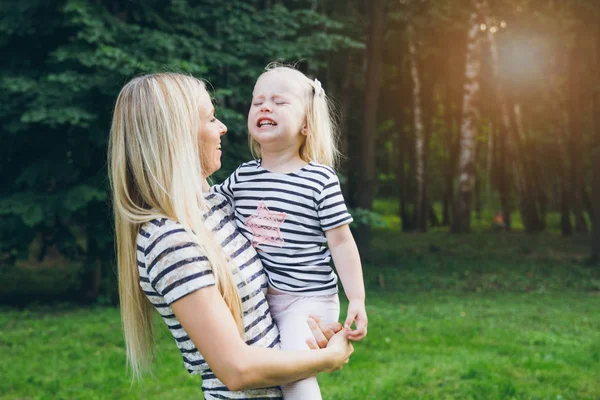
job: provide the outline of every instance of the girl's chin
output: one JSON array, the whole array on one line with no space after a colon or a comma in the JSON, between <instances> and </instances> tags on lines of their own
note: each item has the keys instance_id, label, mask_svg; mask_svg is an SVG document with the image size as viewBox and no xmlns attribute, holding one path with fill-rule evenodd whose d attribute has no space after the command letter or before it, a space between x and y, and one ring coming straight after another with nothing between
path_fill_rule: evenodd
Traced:
<instances>
[{"instance_id":1,"label":"girl's chin","mask_svg":"<svg viewBox=\"0 0 600 400\"><path fill-rule=\"evenodd\" d=\"M279 139L279 135L275 132L259 132L255 134L251 134L252 139L259 143L259 144L263 145L277 141Z\"/></svg>"}]
</instances>

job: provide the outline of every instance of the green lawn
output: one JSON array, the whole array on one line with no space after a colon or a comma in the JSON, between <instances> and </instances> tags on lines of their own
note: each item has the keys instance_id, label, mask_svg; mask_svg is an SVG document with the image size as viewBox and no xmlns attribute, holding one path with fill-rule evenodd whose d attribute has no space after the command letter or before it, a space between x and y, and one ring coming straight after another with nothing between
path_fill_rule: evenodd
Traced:
<instances>
[{"instance_id":1,"label":"green lawn","mask_svg":"<svg viewBox=\"0 0 600 400\"><path fill-rule=\"evenodd\" d=\"M368 291L369 337L359 343L349 365L339 372L319 378L326 399L600 399L600 271L585 265L588 241L584 236L564 239L555 234L529 235L484 232L455 236L440 231L419 236L388 231L375 231L373 259L364 267ZM66 305L52 308L34 307L24 310L3 308L0 313L0 399L200 399L200 379L189 377L167 331L162 328L158 344L158 356L153 375L132 386L127 378L118 310L104 307L81 308Z\"/></svg>"}]
</instances>

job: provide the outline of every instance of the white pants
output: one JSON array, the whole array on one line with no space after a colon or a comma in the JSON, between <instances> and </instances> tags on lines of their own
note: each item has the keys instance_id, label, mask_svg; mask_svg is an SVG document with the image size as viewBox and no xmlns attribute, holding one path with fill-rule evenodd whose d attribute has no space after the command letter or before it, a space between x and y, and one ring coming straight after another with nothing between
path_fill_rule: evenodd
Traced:
<instances>
[{"instance_id":1,"label":"white pants","mask_svg":"<svg viewBox=\"0 0 600 400\"><path fill-rule=\"evenodd\" d=\"M279 328L281 340L281 349L286 350L308 350L307 339L314 337L307 321L309 315L318 315L323 321L332 322L338 322L340 310L338 294L308 297L281 293L273 293L270 289L267 298L271 314ZM316 377L311 377L281 386L285 400L321 400L322 398Z\"/></svg>"}]
</instances>

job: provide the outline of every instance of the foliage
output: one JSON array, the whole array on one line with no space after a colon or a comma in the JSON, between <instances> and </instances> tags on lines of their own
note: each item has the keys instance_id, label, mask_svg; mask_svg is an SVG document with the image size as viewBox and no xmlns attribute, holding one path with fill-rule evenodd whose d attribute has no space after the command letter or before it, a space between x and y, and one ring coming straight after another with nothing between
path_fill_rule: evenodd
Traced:
<instances>
[{"instance_id":1,"label":"foliage","mask_svg":"<svg viewBox=\"0 0 600 400\"><path fill-rule=\"evenodd\" d=\"M386 224L384 220L381 215L374 211L360 208L354 208L349 210L353 218L353 222L351 223L351 227L354 228L358 227L360 225L368 225L374 227L385 228Z\"/></svg>"},{"instance_id":2,"label":"foliage","mask_svg":"<svg viewBox=\"0 0 600 400\"><path fill-rule=\"evenodd\" d=\"M51 303L58 301L69 301L78 300L78 294L81 288L81 266L71 265L65 265L46 267L25 267L17 268L8 265L0 266L0 278L3 284L0 290L0 302L3 304L19 306L25 305Z\"/></svg>"},{"instance_id":3,"label":"foliage","mask_svg":"<svg viewBox=\"0 0 600 400\"><path fill-rule=\"evenodd\" d=\"M267 63L276 59L285 60L309 59L318 68L323 52L356 45L354 41L336 32L341 25L313 10L309 3L295 2L289 6L278 3L268 7L259 1L228 1L206 0L201 3L184 0L142 2L65 0L57 1L26 0L0 3L0 51L11 56L0 65L0 167L3 183L0 187L0 216L4 222L0 227L2 263L11 263L28 255L28 246L37 233L43 253L53 247L75 261L113 258L106 164L107 142L113 105L119 90L132 77L146 72L179 71L207 79L213 89L218 114L229 124L228 142L224 144L224 169L215 177L220 180L249 156L246 143L245 114L253 83Z\"/></svg>"},{"instance_id":4,"label":"foliage","mask_svg":"<svg viewBox=\"0 0 600 400\"><path fill-rule=\"evenodd\" d=\"M112 110L119 89L132 77L146 72L178 71L204 78L209 82L219 116L230 128L224 140L223 168L213 177L218 183L250 156L247 146L245 117L253 83L268 62L276 60L300 61L300 68L318 76L337 103L341 116L346 200L351 207L361 189L355 181L362 162L357 156L362 132L365 79L365 39L369 21L367 3L355 0L344 2L329 0L260 1L256 0L150 1L27 0L0 2L0 50L7 55L0 66L0 220L0 263L4 268L28 258L36 264L56 253L77 267L82 277L87 277L98 259L105 269L115 262L106 169L106 146ZM514 213L513 226L518 231L524 220L515 211L520 200L510 187L500 188L500 169L511 163L505 157L518 157L527 169L530 194L552 233L558 225L557 212L565 200L568 214L575 207L572 199L561 199L561 186L576 175L579 159L589 165L593 126L590 96L594 87L588 78L598 76L592 55L597 40L594 29L600 10L595 2L576 0L557 2L534 0L489 1L490 28L495 27L501 62L500 71L511 104L520 104L523 116L522 141L515 152L507 155L499 129L499 112L489 60L484 50L480 131L476 151L476 208L484 209L472 217L475 231L488 230L490 215L500 209L499 194L507 194L508 208ZM393 211L368 210L350 208L355 217L354 230L359 223L411 230L415 171L412 95L406 55L406 24L415 25L428 143L428 196L438 216L451 214L460 128L466 23L471 7L471 0L385 1L383 57L378 123L375 134L377 142L377 195L395 197ZM571 96L579 97L582 110L567 117ZM582 194L589 194L590 170L584 172ZM580 118L580 135L568 125L574 115ZM508 182L511 178L510 165L505 172Z\"/></svg>"}]
</instances>

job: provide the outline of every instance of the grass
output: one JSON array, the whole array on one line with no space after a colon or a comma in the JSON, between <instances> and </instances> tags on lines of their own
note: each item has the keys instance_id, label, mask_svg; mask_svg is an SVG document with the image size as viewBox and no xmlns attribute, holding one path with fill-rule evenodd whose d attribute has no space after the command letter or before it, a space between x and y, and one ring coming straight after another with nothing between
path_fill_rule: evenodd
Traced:
<instances>
[{"instance_id":1,"label":"grass","mask_svg":"<svg viewBox=\"0 0 600 400\"><path fill-rule=\"evenodd\" d=\"M370 318L369 336L358 345L350 364L342 370L331 375L321 374L320 379L325 399L596 399L600 396L598 381L600 371L600 297L592 293L489 293L465 294L443 291L427 293L370 293L368 310ZM0 319L0 349L3 361L0 365L0 399L130 399L199 398L200 380L186 374L168 332L161 328L158 343L158 356L153 375L131 388L124 369L125 360L118 311L112 308L79 309L68 307L30 311L4 310Z\"/></svg>"},{"instance_id":2,"label":"grass","mask_svg":"<svg viewBox=\"0 0 600 400\"><path fill-rule=\"evenodd\" d=\"M326 398L335 399L581 399L597 399L600 395L598 380L600 373L600 319L596 311L600 303L600 298L589 294L550 295L508 294L482 294L460 295L440 292L427 294L387 294L378 296L369 302L370 335L359 345L350 365L338 375L324 375L320 378Z\"/></svg>"},{"instance_id":3,"label":"grass","mask_svg":"<svg viewBox=\"0 0 600 400\"><path fill-rule=\"evenodd\" d=\"M364 267L368 296L367 307L370 320L368 337L359 343L349 365L335 373L318 376L326 400L358 399L600 399L600 270L585 265L589 244L586 236L565 239L553 232L535 235L482 231L467 235L451 235L440 230L423 235L401 233L390 226L387 230L374 230L372 258ZM0 399L176 399L200 398L200 379L188 375L169 334L159 321L158 351L153 375L132 386L125 371L125 357L118 310L110 307L77 307L69 305L0 309Z\"/></svg>"}]
</instances>

